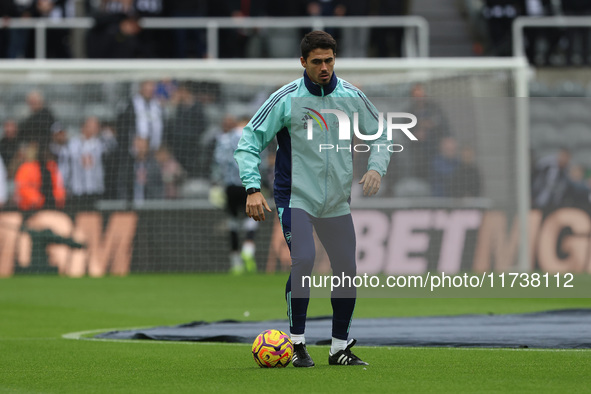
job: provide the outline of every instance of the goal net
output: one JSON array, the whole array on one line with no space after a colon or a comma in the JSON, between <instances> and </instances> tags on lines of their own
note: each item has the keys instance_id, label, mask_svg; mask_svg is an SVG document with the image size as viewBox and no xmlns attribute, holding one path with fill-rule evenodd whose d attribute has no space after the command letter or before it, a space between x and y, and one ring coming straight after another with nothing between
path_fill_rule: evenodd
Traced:
<instances>
[{"instance_id":1,"label":"goal net","mask_svg":"<svg viewBox=\"0 0 591 394\"><path fill-rule=\"evenodd\" d=\"M236 183L230 146L236 132L279 87L302 76L303 71L296 60L193 61L7 62L0 65L0 117L3 121L0 148L6 175L0 222L0 277L19 273L56 272L68 276L124 274L138 272L226 272L253 249L242 245L245 238L254 235L254 258L259 273L289 270L289 257L275 212L257 226L242 216L242 206L236 219L227 210L228 201L241 197L227 186ZM515 268L532 269L526 245L529 204L529 175L526 103L527 80L524 62L513 59L374 59L370 60L338 60L335 73L363 91L380 112L414 112L419 122L413 130L420 142L413 144L401 143L404 152L394 153L378 196L364 199L354 181L351 206L357 228L359 268L368 273L423 273L429 271L456 272ZM266 199L272 202L274 143L265 153L260 167ZM354 177L357 181L367 165L367 153L360 151L354 154ZM329 265L319 246L317 271L328 272Z\"/></svg>"}]
</instances>

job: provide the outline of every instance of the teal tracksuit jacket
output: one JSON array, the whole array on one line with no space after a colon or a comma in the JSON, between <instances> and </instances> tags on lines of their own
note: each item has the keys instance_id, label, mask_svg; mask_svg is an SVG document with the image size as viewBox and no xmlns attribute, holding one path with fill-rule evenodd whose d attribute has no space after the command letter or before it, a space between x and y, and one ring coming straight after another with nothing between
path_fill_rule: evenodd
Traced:
<instances>
[{"instance_id":1,"label":"teal tracksuit jacket","mask_svg":"<svg viewBox=\"0 0 591 394\"><path fill-rule=\"evenodd\" d=\"M378 131L380 114L360 90L333 74L329 84L323 86L313 83L304 71L304 76L282 87L271 95L245 127L234 156L240 168L240 177L245 188L260 188L261 178L258 167L261 162L261 152L277 137L277 148L275 166L274 195L276 206L280 208L301 208L313 217L326 218L350 214L350 199L353 176L353 155L357 147L361 152L371 148L367 170L376 170L382 177L386 172L391 153L386 148L388 144L385 130L377 140L359 141L353 139L355 119L360 133L373 136ZM337 110L346 113L350 121L350 137L344 140L338 117L334 114L322 110Z\"/></svg>"}]
</instances>

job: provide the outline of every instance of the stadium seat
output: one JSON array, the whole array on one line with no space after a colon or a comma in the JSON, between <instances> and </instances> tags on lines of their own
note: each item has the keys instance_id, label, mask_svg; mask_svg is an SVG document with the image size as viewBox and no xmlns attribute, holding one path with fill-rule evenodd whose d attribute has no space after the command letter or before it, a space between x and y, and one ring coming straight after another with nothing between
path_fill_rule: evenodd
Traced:
<instances>
[{"instance_id":1,"label":"stadium seat","mask_svg":"<svg viewBox=\"0 0 591 394\"><path fill-rule=\"evenodd\" d=\"M36 89L30 85L24 84L11 84L3 86L3 91L5 91L6 96L3 95L6 102L19 103L26 103L26 97L31 91Z\"/></svg>"},{"instance_id":2,"label":"stadium seat","mask_svg":"<svg viewBox=\"0 0 591 394\"><path fill-rule=\"evenodd\" d=\"M58 84L47 84L43 89L45 97L48 102L55 101L70 101L74 98L79 97L83 97L86 95L84 91L85 86L79 86L76 84L67 84L62 83Z\"/></svg>"},{"instance_id":3,"label":"stadium seat","mask_svg":"<svg viewBox=\"0 0 591 394\"><path fill-rule=\"evenodd\" d=\"M259 94L261 90L261 87L256 85L246 85L246 86L234 84L223 84L220 88L222 97L223 97L229 100L233 100L245 102L251 100ZM268 94L272 94L272 91L269 91Z\"/></svg>"},{"instance_id":4,"label":"stadium seat","mask_svg":"<svg viewBox=\"0 0 591 394\"><path fill-rule=\"evenodd\" d=\"M591 148L591 125L587 124L579 123L572 123L567 125L560 131L560 139L566 142L571 149Z\"/></svg>"},{"instance_id":5,"label":"stadium seat","mask_svg":"<svg viewBox=\"0 0 591 394\"><path fill-rule=\"evenodd\" d=\"M80 125L83 120L83 113L80 107L77 103L67 102L55 102L51 104L51 108L56 118L66 124Z\"/></svg>"},{"instance_id":6,"label":"stadium seat","mask_svg":"<svg viewBox=\"0 0 591 394\"><path fill-rule=\"evenodd\" d=\"M591 100L584 98L560 98L557 103L556 112L560 113L561 117L564 122L574 122L591 123Z\"/></svg>"},{"instance_id":7,"label":"stadium seat","mask_svg":"<svg viewBox=\"0 0 591 394\"><path fill-rule=\"evenodd\" d=\"M573 163L581 165L583 167L588 170L591 170L591 148L587 148L579 149L574 152L572 160Z\"/></svg>"},{"instance_id":8,"label":"stadium seat","mask_svg":"<svg viewBox=\"0 0 591 394\"><path fill-rule=\"evenodd\" d=\"M187 180L183 185L181 189L180 194L182 198L207 198L209 195L209 191L211 186L208 180L204 179L197 178L193 178Z\"/></svg>"},{"instance_id":9,"label":"stadium seat","mask_svg":"<svg viewBox=\"0 0 591 394\"><path fill-rule=\"evenodd\" d=\"M529 104L530 118L532 123L538 122L539 123L554 119L555 115L554 102L557 100L549 98L534 98L529 100Z\"/></svg>"},{"instance_id":10,"label":"stadium seat","mask_svg":"<svg viewBox=\"0 0 591 394\"><path fill-rule=\"evenodd\" d=\"M23 103L14 104L12 107L10 112L12 117L13 117L18 120L20 120L27 116L30 112L29 108L27 104L23 102Z\"/></svg>"},{"instance_id":11,"label":"stadium seat","mask_svg":"<svg viewBox=\"0 0 591 394\"><path fill-rule=\"evenodd\" d=\"M94 116L98 117L102 121L113 121L116 116L115 110L110 106L106 104L98 103L93 104L88 104L84 106L84 117Z\"/></svg>"},{"instance_id":12,"label":"stadium seat","mask_svg":"<svg viewBox=\"0 0 591 394\"><path fill-rule=\"evenodd\" d=\"M395 187L394 197L424 197L431 196L431 192L430 185L425 181L419 178L408 177L400 179L396 184Z\"/></svg>"},{"instance_id":13,"label":"stadium seat","mask_svg":"<svg viewBox=\"0 0 591 394\"><path fill-rule=\"evenodd\" d=\"M552 124L545 122L539 123L532 123L530 130L530 144L532 148L536 151L550 149L555 149L559 147L563 141L562 140L559 134Z\"/></svg>"},{"instance_id":14,"label":"stadium seat","mask_svg":"<svg viewBox=\"0 0 591 394\"><path fill-rule=\"evenodd\" d=\"M586 92L585 88L582 84L575 82L571 81L563 81L557 84L555 88L557 96L562 97L586 97Z\"/></svg>"},{"instance_id":15,"label":"stadium seat","mask_svg":"<svg viewBox=\"0 0 591 394\"><path fill-rule=\"evenodd\" d=\"M553 94L552 90L549 86L542 82L533 80L529 84L529 93L530 97L549 97L553 96Z\"/></svg>"},{"instance_id":16,"label":"stadium seat","mask_svg":"<svg viewBox=\"0 0 591 394\"><path fill-rule=\"evenodd\" d=\"M228 102L226 105L226 112L233 115L238 118L244 116L248 117L252 116L252 111L251 106L247 103L243 103L235 101L231 101L233 102Z\"/></svg>"}]
</instances>

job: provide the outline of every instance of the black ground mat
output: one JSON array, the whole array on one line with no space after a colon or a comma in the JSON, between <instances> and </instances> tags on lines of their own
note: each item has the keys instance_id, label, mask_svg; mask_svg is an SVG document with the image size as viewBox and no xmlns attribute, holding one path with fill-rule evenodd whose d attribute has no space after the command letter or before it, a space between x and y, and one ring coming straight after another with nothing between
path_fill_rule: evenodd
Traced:
<instances>
[{"instance_id":1,"label":"black ground mat","mask_svg":"<svg viewBox=\"0 0 591 394\"><path fill-rule=\"evenodd\" d=\"M349 336L358 340L358 345L375 346L481 347L538 348L572 349L579 348L591 348L591 309L570 309L521 314L496 315L492 314L420 317L401 317L366 319L354 319ZM212 322L195 322L174 326L168 326L120 331L113 331L97 335L96 338L111 339L148 339L155 340L251 343L258 334L267 329L277 329L288 332L289 328L286 320L272 320L253 322L225 321ZM309 318L306 327L306 343L311 344L329 344L331 335L331 318Z\"/></svg>"}]
</instances>

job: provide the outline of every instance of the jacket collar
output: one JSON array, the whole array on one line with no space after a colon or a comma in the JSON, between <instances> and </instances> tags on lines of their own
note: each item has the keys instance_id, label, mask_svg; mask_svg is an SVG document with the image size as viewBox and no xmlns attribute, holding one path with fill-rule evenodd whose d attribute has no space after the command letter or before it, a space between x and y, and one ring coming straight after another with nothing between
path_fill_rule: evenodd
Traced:
<instances>
[{"instance_id":1,"label":"jacket collar","mask_svg":"<svg viewBox=\"0 0 591 394\"><path fill-rule=\"evenodd\" d=\"M325 96L331 94L336 88L338 80L335 73L333 72L332 76L328 84L323 86L317 84L312 81L308 76L306 71L304 71L304 79L305 85L308 91L312 94L316 96Z\"/></svg>"}]
</instances>

